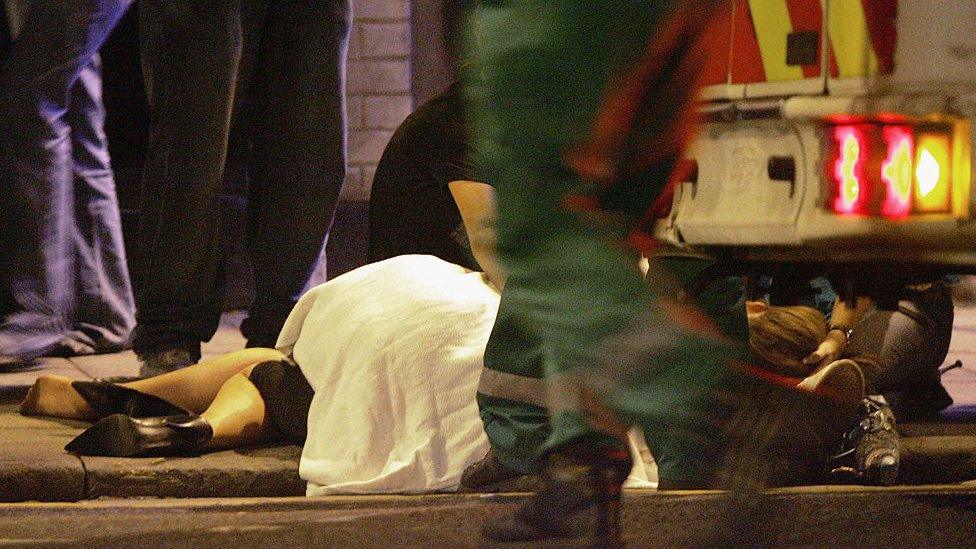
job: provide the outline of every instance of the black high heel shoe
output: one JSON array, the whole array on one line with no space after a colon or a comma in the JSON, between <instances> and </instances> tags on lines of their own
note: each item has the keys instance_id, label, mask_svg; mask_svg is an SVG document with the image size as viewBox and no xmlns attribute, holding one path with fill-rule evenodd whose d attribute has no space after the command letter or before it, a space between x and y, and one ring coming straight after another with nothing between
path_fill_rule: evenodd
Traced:
<instances>
[{"instance_id":1,"label":"black high heel shoe","mask_svg":"<svg viewBox=\"0 0 976 549\"><path fill-rule=\"evenodd\" d=\"M113 414L99 421L83 432L64 447L66 451L80 455L122 457L129 457L191 455L199 453L213 437L213 429L205 419L194 414L160 417L135 418L120 414Z\"/></svg>"},{"instance_id":2,"label":"black high heel shoe","mask_svg":"<svg viewBox=\"0 0 976 549\"><path fill-rule=\"evenodd\" d=\"M632 464L628 448L592 449L578 447L551 453L542 474L542 488L518 509L514 515L498 523L486 524L482 533L487 540L496 544L539 542L582 543L588 547L622 547L620 523L621 488L630 471Z\"/></svg>"},{"instance_id":3,"label":"black high heel shoe","mask_svg":"<svg viewBox=\"0 0 976 549\"><path fill-rule=\"evenodd\" d=\"M84 399L94 411L97 418L101 418L115 414L121 414L136 418L187 415L191 412L164 399L123 386L105 382L81 381L73 381L72 386Z\"/></svg>"}]
</instances>

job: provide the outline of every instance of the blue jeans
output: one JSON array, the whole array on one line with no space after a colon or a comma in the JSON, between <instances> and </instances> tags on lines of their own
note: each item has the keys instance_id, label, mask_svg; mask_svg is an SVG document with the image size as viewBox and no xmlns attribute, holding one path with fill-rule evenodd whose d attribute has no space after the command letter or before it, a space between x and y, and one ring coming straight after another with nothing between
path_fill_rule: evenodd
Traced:
<instances>
[{"instance_id":1,"label":"blue jeans","mask_svg":"<svg viewBox=\"0 0 976 549\"><path fill-rule=\"evenodd\" d=\"M211 0L158 0L140 3L140 35L152 120L147 161L144 172L140 232L138 323L132 346L142 357L176 347L198 352L200 342L209 340L217 329L223 297L223 277L219 243L220 213L217 200L222 187L232 118L236 132L248 145L247 233L245 237L254 271L256 299L241 329L251 346L273 346L283 323L308 280L330 228L345 172L345 129L343 99L344 62L351 17L347 0Z\"/></svg>"},{"instance_id":2,"label":"blue jeans","mask_svg":"<svg viewBox=\"0 0 976 549\"><path fill-rule=\"evenodd\" d=\"M134 305L124 252L120 218L104 129L100 68L97 52L132 0L34 0L28 9L20 31L0 69L0 243L0 277L14 305L0 327L0 353L27 358L44 354L63 344L70 353L106 352L126 347L134 322Z\"/></svg>"}]
</instances>

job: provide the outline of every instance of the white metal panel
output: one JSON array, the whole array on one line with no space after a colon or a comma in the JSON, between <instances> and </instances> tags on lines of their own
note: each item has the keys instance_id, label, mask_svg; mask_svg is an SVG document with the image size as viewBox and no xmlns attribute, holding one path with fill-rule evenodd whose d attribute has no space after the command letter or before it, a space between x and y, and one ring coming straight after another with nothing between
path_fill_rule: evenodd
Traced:
<instances>
[{"instance_id":1,"label":"white metal panel","mask_svg":"<svg viewBox=\"0 0 976 549\"><path fill-rule=\"evenodd\" d=\"M795 223L804 190L804 152L792 122L780 121L739 122L732 124L718 123L705 125L690 155L698 162L698 178L694 194L689 183L684 185L677 204L674 225L684 238L691 242L745 244L792 243ZM771 180L767 172L768 160L774 156L794 157L797 168L792 197L790 182Z\"/></svg>"}]
</instances>

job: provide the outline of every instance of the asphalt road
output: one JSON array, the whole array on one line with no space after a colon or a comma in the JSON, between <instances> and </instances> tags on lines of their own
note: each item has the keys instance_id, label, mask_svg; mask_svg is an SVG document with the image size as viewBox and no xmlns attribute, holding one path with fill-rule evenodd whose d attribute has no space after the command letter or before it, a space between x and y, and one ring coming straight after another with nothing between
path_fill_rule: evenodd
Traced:
<instances>
[{"instance_id":1,"label":"asphalt road","mask_svg":"<svg viewBox=\"0 0 976 549\"><path fill-rule=\"evenodd\" d=\"M347 547L360 549L374 547L485 547L479 532L484 522L498 520L511 511L524 495L475 496L439 496L296 498L229 500L125 500L64 504L0 504L0 547L190 547L197 549L224 547ZM663 494L651 492L628 493L625 498L624 523L629 547L675 547L702 546L710 540L723 546L830 547L972 547L976 538L976 486L960 487L871 489L818 487L772 491L752 513L728 513L727 499L716 493ZM562 540L548 546L565 547L573 545Z\"/></svg>"}]
</instances>

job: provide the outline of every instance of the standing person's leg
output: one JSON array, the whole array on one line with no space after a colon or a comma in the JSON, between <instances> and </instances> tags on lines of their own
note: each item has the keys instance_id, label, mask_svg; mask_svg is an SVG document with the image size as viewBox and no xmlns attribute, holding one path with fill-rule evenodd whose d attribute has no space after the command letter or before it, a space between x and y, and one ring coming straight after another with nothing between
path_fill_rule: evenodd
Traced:
<instances>
[{"instance_id":1,"label":"standing person's leg","mask_svg":"<svg viewBox=\"0 0 976 549\"><path fill-rule=\"evenodd\" d=\"M127 347L135 321L135 308L124 245L119 207L104 127L105 115L102 96L100 59L96 56L82 71L76 85L72 88L71 105L67 114L71 130L75 204L73 237L75 250L76 286L75 320L72 331L60 342L75 354L113 352Z\"/></svg>"},{"instance_id":2,"label":"standing person's leg","mask_svg":"<svg viewBox=\"0 0 976 549\"><path fill-rule=\"evenodd\" d=\"M61 0L35 0L29 8L21 31L0 71L0 155L0 216L4 221L2 274L20 310L8 316L0 331L0 353L30 357L48 352L71 326L73 320L74 274L71 231L72 223L72 172L70 128L66 117L71 101L71 89L132 0L103 0L88 2Z\"/></svg>"},{"instance_id":3,"label":"standing person's leg","mask_svg":"<svg viewBox=\"0 0 976 549\"><path fill-rule=\"evenodd\" d=\"M468 488L476 489L505 478L492 478L499 474L537 474L540 469L539 452L551 433L549 414L545 397L544 370L545 353L539 336L522 324L519 311L509 299L507 291L503 291L497 316L485 350L484 363L477 394L480 415L491 446L491 456L469 468L461 482ZM494 460L505 467L507 471L492 464Z\"/></svg>"},{"instance_id":4,"label":"standing person's leg","mask_svg":"<svg viewBox=\"0 0 976 549\"><path fill-rule=\"evenodd\" d=\"M644 286L623 247L614 245L661 194L680 156L696 78L708 47L701 43L712 3L623 0L599 3L566 0L561 2L496 2L482 8L478 51L484 84L472 86L477 145L498 193L498 248L508 274L505 290L527 327L539 334L545 350L548 399L554 422L545 487L507 523L487 531L494 540L518 541L576 534L586 510L596 508L598 520L591 532L603 542L616 541L621 463L617 452L602 453L589 445L584 385L596 388L620 418L640 424L659 464L661 479L688 485L710 485L721 466L726 449L742 441L751 460L744 464L750 480L762 477L755 459L777 444L789 450L801 435L786 443L777 439L774 430L782 416L764 413L781 409L793 394L733 372L733 349L704 315L661 299L661 285ZM567 204L598 207L592 224L567 211ZM757 403L743 397L763 392ZM760 427L753 438L747 435L754 424ZM664 276L654 263L652 276Z\"/></svg>"},{"instance_id":5,"label":"standing person's leg","mask_svg":"<svg viewBox=\"0 0 976 549\"><path fill-rule=\"evenodd\" d=\"M486 175L498 192L498 249L508 273L502 307L486 353L485 380L499 378L499 373L519 376L520 381L499 382L498 387L524 385L540 374L540 365L552 381L560 372L571 371L594 362L596 341L629 321L630 308L641 309L647 301L633 260L620 251L605 253L601 235L563 207L566 194L583 186L580 178L566 167L563 155L576 138L581 138L599 102L605 76L613 57L636 54L640 48L607 47L603 40L618 22L622 38L637 20L646 25L644 34L653 28L654 6L649 6L629 24L619 19L620 2L606 7L604 15L595 15L573 2L516 4L508 2L482 9L478 44L472 51L479 60L476 78L484 77L485 87L474 86L475 142L488 169ZM535 444L546 426L539 416L540 406L516 398L499 399L500 393L483 381L479 397L488 430L506 466L525 470L524 456L539 448L518 449L521 440ZM570 387L550 390L549 410L552 414L551 448L578 438L609 440L586 426L578 409L579 390ZM513 371L520 353L539 355L538 366Z\"/></svg>"},{"instance_id":6,"label":"standing person's leg","mask_svg":"<svg viewBox=\"0 0 976 549\"><path fill-rule=\"evenodd\" d=\"M564 157L570 147L582 142L600 103L609 75L632 62L645 51L650 37L668 10L667 3L619 1L595 11L578 2L545 3L541 2L484 8L481 23L483 39L478 47L486 86L475 90L477 138L489 170L487 177L499 191L498 248L507 268L506 297L520 314L522 326L540 335L546 355L546 373L549 380L553 431L549 444L553 449L592 433L583 420L579 405L579 386L573 373L594 365L599 358L598 342L627 327L654 302L628 253L607 244L612 232L590 226L564 207L565 196L585 186L580 176L569 169ZM664 181L647 181L645 206L661 191Z\"/></svg>"},{"instance_id":7,"label":"standing person's leg","mask_svg":"<svg viewBox=\"0 0 976 549\"><path fill-rule=\"evenodd\" d=\"M535 474L542 465L537 458L551 432L543 379L543 354L540 342L520 325L518 311L512 311L509 302L503 294L496 322L485 352L485 364L477 395L480 413L492 450L486 459L470 467L461 482L468 489L492 489L491 483L504 480L518 474ZM667 280L655 281L665 294L676 298L684 292L695 291L691 302L710 318L724 335L744 346L748 336L741 279L724 277L699 283L700 278L715 262L672 251L655 258L669 276Z\"/></svg>"},{"instance_id":8,"label":"standing person's leg","mask_svg":"<svg viewBox=\"0 0 976 549\"><path fill-rule=\"evenodd\" d=\"M250 346L274 346L281 327L304 288L315 266L332 222L345 171L344 69L351 14L348 0L307 1L288 0L273 3L267 12L253 78L249 84L250 136L253 146L248 212L248 242L255 274L256 300L241 328Z\"/></svg>"},{"instance_id":9,"label":"standing person's leg","mask_svg":"<svg viewBox=\"0 0 976 549\"><path fill-rule=\"evenodd\" d=\"M210 339L218 327L222 301L221 257L218 239L220 220L217 199L222 184L232 108L242 45L239 1L226 0L199 2L190 0L164 0L140 3L141 44L151 113L150 139L143 177L143 193L140 223L140 256L137 263L137 324L132 346L143 361L142 375L155 375L191 364L200 358L200 343Z\"/></svg>"}]
</instances>

